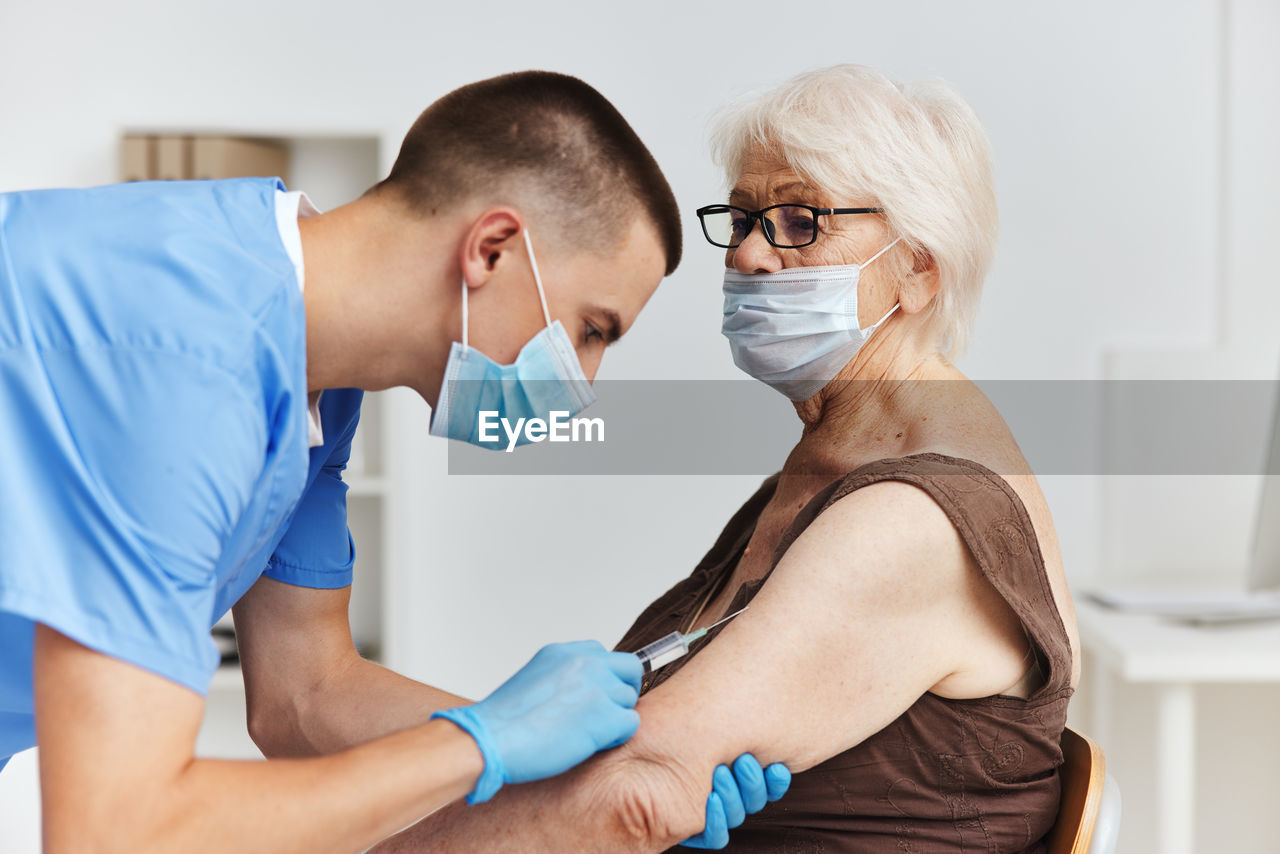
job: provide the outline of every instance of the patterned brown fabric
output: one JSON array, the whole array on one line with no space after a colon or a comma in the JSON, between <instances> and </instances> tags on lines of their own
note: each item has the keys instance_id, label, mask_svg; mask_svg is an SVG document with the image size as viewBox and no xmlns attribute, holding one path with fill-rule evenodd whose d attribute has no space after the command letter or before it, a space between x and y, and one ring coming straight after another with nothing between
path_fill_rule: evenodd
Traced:
<instances>
[{"instance_id":1,"label":"patterned brown fabric","mask_svg":"<svg viewBox=\"0 0 1280 854\"><path fill-rule=\"evenodd\" d=\"M893 852L899 854L1040 852L1059 805L1060 736L1065 726L1071 668L1070 643L1053 598L1031 520L1018 496L1002 478L975 462L936 454L922 454L866 464L825 488L795 518L773 554L773 567L814 519L835 501L864 486L887 480L907 482L927 492L945 512L969 548L982 572L1021 620L1037 654L1045 682L1026 699L1002 695L970 700L948 700L927 692L899 718L862 743L795 777L787 797L751 817L732 833L728 851L794 854L842 854L846 852ZM631 651L685 625L705 597L727 582L778 482L776 474L734 515L710 551L687 578L647 608L617 648ZM768 579L742 585L729 608L731 613L750 601ZM646 691L668 679L697 652L647 678Z\"/></svg>"}]
</instances>

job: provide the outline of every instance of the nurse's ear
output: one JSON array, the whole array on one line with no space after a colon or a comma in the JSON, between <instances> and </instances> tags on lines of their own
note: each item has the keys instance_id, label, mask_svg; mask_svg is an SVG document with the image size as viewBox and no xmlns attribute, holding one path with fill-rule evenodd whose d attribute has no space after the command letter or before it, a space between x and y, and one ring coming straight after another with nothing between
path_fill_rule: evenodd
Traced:
<instances>
[{"instance_id":1,"label":"nurse's ear","mask_svg":"<svg viewBox=\"0 0 1280 854\"><path fill-rule=\"evenodd\" d=\"M899 284L898 300L904 314L912 314L925 310L938 293L940 286L940 274L935 259L927 249L921 248L913 252L911 271L903 277Z\"/></svg>"},{"instance_id":2,"label":"nurse's ear","mask_svg":"<svg viewBox=\"0 0 1280 854\"><path fill-rule=\"evenodd\" d=\"M483 211L474 221L465 234L461 247L460 267L465 281L472 289L486 284L502 264L513 259L513 252L523 254L523 244L520 237L524 225L523 218L518 210L509 206L497 206Z\"/></svg>"}]
</instances>

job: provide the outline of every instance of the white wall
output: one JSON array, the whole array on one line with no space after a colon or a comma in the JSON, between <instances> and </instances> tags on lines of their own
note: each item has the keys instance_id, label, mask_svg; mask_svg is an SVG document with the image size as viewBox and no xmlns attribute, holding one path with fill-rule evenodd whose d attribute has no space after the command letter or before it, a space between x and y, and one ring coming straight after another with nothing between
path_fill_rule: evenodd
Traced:
<instances>
[{"instance_id":1,"label":"white wall","mask_svg":"<svg viewBox=\"0 0 1280 854\"><path fill-rule=\"evenodd\" d=\"M511 69L545 67L583 76L617 104L664 165L687 217L687 260L650 303L637 327L604 362L602 379L732 378L736 375L718 331L720 255L701 242L691 209L721 197L722 183L706 158L705 123L713 107L745 89L768 85L802 69L843 61L867 62L900 77L942 75L968 94L987 126L995 151L1004 236L965 369L980 378L1067 379L1192 374L1209 358L1222 376L1264 375L1276 365L1277 280L1265 247L1276 244L1280 96L1273 42L1280 29L1275 3L1214 0L1032 4L1017 2L575 4L500 0L485 4L285 2L54 4L7 0L0 13L0 189L101 183L114 179L117 136L124 126L223 127L291 132L382 133L385 158L420 109L456 85ZM412 674L462 693L483 694L546 640L584 635L615 640L642 606L689 570L757 478L471 478L446 476L444 443L426 441L426 407L402 395L391 406L406 447L399 462L421 476L400 495L417 538L399 544L395 595L389 595L389 654ZM1093 477L1046 478L1072 581L1078 586L1152 570L1164 524L1129 511L1151 495ZM1231 724L1232 704L1221 691L1207 701L1201 732L1212 756L1241 756L1230 790L1205 782L1201 827L1215 850L1248 850L1276 838L1271 774L1280 746L1272 730L1251 734ZM1113 767L1126 791L1125 852L1150 851L1143 695L1133 692L1118 730ZM1180 570L1207 573L1244 564L1240 525L1200 531ZM1189 482L1161 507L1181 518L1215 510ZM6 839L6 787L20 784L0 774L0 844ZM1259 688L1249 697L1275 709L1278 691ZM1228 483L1236 508L1248 502Z\"/></svg>"}]
</instances>

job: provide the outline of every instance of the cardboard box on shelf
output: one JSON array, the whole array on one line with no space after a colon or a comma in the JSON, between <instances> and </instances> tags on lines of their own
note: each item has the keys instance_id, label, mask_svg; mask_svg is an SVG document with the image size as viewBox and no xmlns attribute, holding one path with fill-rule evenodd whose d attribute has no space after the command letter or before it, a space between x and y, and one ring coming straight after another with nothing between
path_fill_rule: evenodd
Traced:
<instances>
[{"instance_id":1,"label":"cardboard box on shelf","mask_svg":"<svg viewBox=\"0 0 1280 854\"><path fill-rule=\"evenodd\" d=\"M149 180L153 171L153 138L141 135L127 134L122 138L120 152L120 177L122 181L127 182Z\"/></svg>"},{"instance_id":2,"label":"cardboard box on shelf","mask_svg":"<svg viewBox=\"0 0 1280 854\"><path fill-rule=\"evenodd\" d=\"M192 146L193 166L191 177L197 179L214 179L236 177L286 177L289 159L287 147L282 144L264 140L230 137L194 137Z\"/></svg>"},{"instance_id":3,"label":"cardboard box on shelf","mask_svg":"<svg viewBox=\"0 0 1280 854\"><path fill-rule=\"evenodd\" d=\"M154 179L163 180L183 180L190 177L190 138L177 136L159 136L155 141L156 148Z\"/></svg>"},{"instance_id":4,"label":"cardboard box on shelf","mask_svg":"<svg viewBox=\"0 0 1280 854\"><path fill-rule=\"evenodd\" d=\"M214 179L241 177L286 177L289 165L289 149L285 144L265 139L215 136L125 134L122 140L120 154L120 181L157 180Z\"/></svg>"}]
</instances>

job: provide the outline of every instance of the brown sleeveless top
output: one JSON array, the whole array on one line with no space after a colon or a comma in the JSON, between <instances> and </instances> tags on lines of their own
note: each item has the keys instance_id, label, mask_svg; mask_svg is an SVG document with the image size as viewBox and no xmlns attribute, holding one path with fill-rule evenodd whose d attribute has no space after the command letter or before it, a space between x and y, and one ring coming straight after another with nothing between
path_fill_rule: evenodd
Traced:
<instances>
[{"instance_id":1,"label":"brown sleeveless top","mask_svg":"<svg viewBox=\"0 0 1280 854\"><path fill-rule=\"evenodd\" d=\"M1018 496L1000 476L975 462L936 454L923 454L866 464L823 489L794 519L773 553L773 567L814 519L837 500L862 487L885 480L908 482L927 492L947 514L985 576L1020 619L1034 649L1044 681L1027 699L1003 695L956 701L925 693L900 717L862 743L794 777L788 794L731 832L728 851L788 854L841 854L845 852L893 852L897 854L1041 852L1059 805L1060 740L1070 695L1071 646L1053 597L1030 517ZM727 583L778 481L774 474L735 515L691 575L646 609L617 647L632 651L670 632L685 629L700 604ZM769 578L743 584L729 606L729 613L749 602ZM647 677L645 691L665 681L697 652Z\"/></svg>"}]
</instances>

